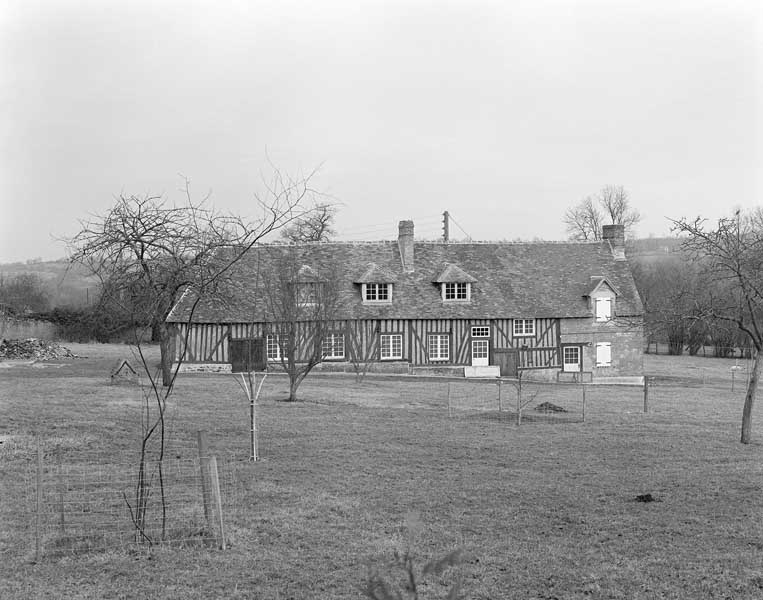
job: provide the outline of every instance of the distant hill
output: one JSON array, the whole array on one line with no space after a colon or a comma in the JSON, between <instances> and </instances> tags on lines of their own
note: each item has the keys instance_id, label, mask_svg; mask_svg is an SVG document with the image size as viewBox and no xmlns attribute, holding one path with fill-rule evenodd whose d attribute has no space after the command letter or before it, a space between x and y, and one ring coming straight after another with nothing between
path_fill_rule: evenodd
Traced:
<instances>
[{"instance_id":1,"label":"distant hill","mask_svg":"<svg viewBox=\"0 0 763 600\"><path fill-rule=\"evenodd\" d=\"M67 261L63 259L54 261L32 261L0 264L0 274L10 278L20 274L36 274L44 281L50 298L52 307L81 307L93 302L98 292L98 279L92 276L80 265L72 265Z\"/></svg>"}]
</instances>

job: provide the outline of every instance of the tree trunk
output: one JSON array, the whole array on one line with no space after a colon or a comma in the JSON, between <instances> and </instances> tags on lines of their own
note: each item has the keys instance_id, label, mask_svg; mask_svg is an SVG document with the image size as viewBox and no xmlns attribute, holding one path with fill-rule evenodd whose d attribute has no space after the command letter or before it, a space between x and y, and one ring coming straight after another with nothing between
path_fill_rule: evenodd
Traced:
<instances>
[{"instance_id":1,"label":"tree trunk","mask_svg":"<svg viewBox=\"0 0 763 600\"><path fill-rule=\"evenodd\" d=\"M297 391L301 381L299 377L290 377L289 397L288 400L289 402L293 402L297 401Z\"/></svg>"},{"instance_id":2,"label":"tree trunk","mask_svg":"<svg viewBox=\"0 0 763 600\"><path fill-rule=\"evenodd\" d=\"M160 346L162 380L162 384L164 387L171 385L172 381L172 340L169 329L166 324L162 324L158 329Z\"/></svg>"},{"instance_id":3,"label":"tree trunk","mask_svg":"<svg viewBox=\"0 0 763 600\"><path fill-rule=\"evenodd\" d=\"M746 393L743 411L741 435L741 443L745 444L749 444L751 440L752 412L757 389L761 366L759 352L755 352L753 363L753 367L749 382L748 388Z\"/></svg>"}]
</instances>

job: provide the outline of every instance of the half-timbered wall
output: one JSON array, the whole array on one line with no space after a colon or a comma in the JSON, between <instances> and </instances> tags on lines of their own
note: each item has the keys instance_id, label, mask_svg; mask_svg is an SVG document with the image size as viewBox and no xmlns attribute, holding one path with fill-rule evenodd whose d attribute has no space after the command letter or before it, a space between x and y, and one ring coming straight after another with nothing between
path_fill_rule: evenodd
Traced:
<instances>
[{"instance_id":1,"label":"half-timbered wall","mask_svg":"<svg viewBox=\"0 0 763 600\"><path fill-rule=\"evenodd\" d=\"M379 335L387 333L401 334L403 344L403 361L418 365L434 364L428 357L428 335L433 334L445 334L449 336L450 354L448 361L435 361L439 364L467 365L471 363L471 326L488 326L490 330L490 350L515 349L519 351L520 368L547 368L560 366L559 350L560 328L559 319L535 319L535 334L531 336L513 336L513 319L420 319L416 320L394 319L356 321L339 321L331 325L331 331L345 334L345 348L346 360L379 360ZM184 361L190 363L229 363L228 348L230 339L264 336L272 330L267 324L259 323L249 324L235 323L231 324L192 324L189 331L187 324L176 324L175 329L175 356L179 358L187 334L188 346Z\"/></svg>"}]
</instances>

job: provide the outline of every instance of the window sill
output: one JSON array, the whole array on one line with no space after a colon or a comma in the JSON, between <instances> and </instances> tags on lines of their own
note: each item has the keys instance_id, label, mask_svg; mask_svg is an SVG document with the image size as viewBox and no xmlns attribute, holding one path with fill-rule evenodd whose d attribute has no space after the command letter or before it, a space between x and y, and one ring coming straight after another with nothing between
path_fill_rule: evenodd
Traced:
<instances>
[{"instance_id":1,"label":"window sill","mask_svg":"<svg viewBox=\"0 0 763 600\"><path fill-rule=\"evenodd\" d=\"M393 301L389 300L363 300L362 303L364 305L391 305Z\"/></svg>"}]
</instances>

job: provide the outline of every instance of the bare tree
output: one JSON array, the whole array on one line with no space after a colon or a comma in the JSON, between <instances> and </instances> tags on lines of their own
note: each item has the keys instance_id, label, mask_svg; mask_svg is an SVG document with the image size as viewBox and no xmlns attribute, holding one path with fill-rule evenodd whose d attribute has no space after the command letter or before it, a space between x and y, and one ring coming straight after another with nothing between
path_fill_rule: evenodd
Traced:
<instances>
[{"instance_id":1,"label":"bare tree","mask_svg":"<svg viewBox=\"0 0 763 600\"><path fill-rule=\"evenodd\" d=\"M601 239L602 224L604 216L592 197L588 196L577 205L568 209L565 213L563 220L566 226L571 239L583 241L597 241Z\"/></svg>"},{"instance_id":2,"label":"bare tree","mask_svg":"<svg viewBox=\"0 0 763 600\"><path fill-rule=\"evenodd\" d=\"M193 201L187 179L184 187L186 202L180 205L171 204L159 196L120 196L107 214L81 222L83 228L69 243L71 261L85 265L99 278L109 299L134 315L136 321L146 321L159 331L161 356L159 372L155 373L144 352L144 340L136 328L133 342L148 384L142 387L144 401L141 414L142 434L135 496L131 501L124 495L138 539L150 543L154 542L146 530L148 509L153 486L158 485L161 514L161 538L165 538L167 505L163 472L167 405L188 344L186 339L180 356L173 357L171 333L165 319L184 293L192 299L184 315L190 326L197 305L203 299L215 296L219 287L246 253L265 236L304 214L302 204L305 198L315 193L310 184L312 175L295 181L276 170L265 197L254 196L262 214L253 222L206 207L206 198L200 202Z\"/></svg>"},{"instance_id":3,"label":"bare tree","mask_svg":"<svg viewBox=\"0 0 763 600\"><path fill-rule=\"evenodd\" d=\"M296 219L288 226L281 231L281 235L282 239L295 243L308 242L319 242L330 241L335 234L334 225L336 213L336 209L333 205L325 203L320 203L311 211L305 215Z\"/></svg>"},{"instance_id":4,"label":"bare tree","mask_svg":"<svg viewBox=\"0 0 763 600\"><path fill-rule=\"evenodd\" d=\"M113 207L106 213L81 222L81 231L68 241L71 262L82 264L100 279L104 291L112 302L122 306L133 314L135 322L148 322L160 344L163 386L171 385L172 371L171 335L166 318L183 293L193 293L197 298L212 293L234 265L247 251L265 236L306 215L303 205L306 198L316 194L311 185L312 174L305 178L294 180L276 171L265 197L254 196L261 213L258 219L250 221L234 215L222 213L206 205L208 198L196 202L192 197L187 179L184 187L185 203L173 204L160 196L120 196ZM222 252L226 248L234 251Z\"/></svg>"},{"instance_id":5,"label":"bare tree","mask_svg":"<svg viewBox=\"0 0 763 600\"><path fill-rule=\"evenodd\" d=\"M268 326L268 354L276 354L281 366L289 378L289 401L296 401L298 388L306 376L332 349L334 344L344 344L344 330L334 330L334 320L337 312L339 295L334 274L330 272L319 272L302 262L302 254L296 249L290 249L270 266L276 270L265 290L265 300L270 319Z\"/></svg>"},{"instance_id":6,"label":"bare tree","mask_svg":"<svg viewBox=\"0 0 763 600\"><path fill-rule=\"evenodd\" d=\"M760 353L763 348L763 212L759 209L749 213L736 212L733 217L719 219L714 226L708 226L707 221L699 218L692 221L684 219L674 221L674 230L686 236L683 246L699 264L708 277L707 281L711 282L702 298L697 299L702 314L709 318L732 323L747 336L755 350L753 367L744 401L741 432L741 443L748 444L751 439L752 411L757 392L761 368Z\"/></svg>"},{"instance_id":7,"label":"bare tree","mask_svg":"<svg viewBox=\"0 0 763 600\"><path fill-rule=\"evenodd\" d=\"M602 225L609 223L614 224L624 225L626 232L630 232L641 219L640 213L630 205L629 193L622 186L606 185L594 196L587 196L581 202L567 210L563 218L568 233L571 239L585 241L597 241L601 239Z\"/></svg>"}]
</instances>

